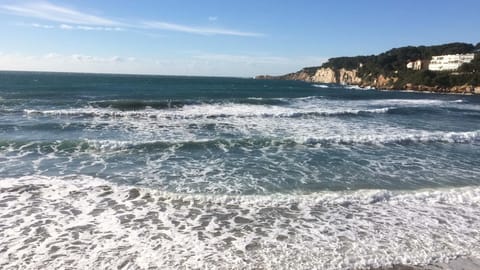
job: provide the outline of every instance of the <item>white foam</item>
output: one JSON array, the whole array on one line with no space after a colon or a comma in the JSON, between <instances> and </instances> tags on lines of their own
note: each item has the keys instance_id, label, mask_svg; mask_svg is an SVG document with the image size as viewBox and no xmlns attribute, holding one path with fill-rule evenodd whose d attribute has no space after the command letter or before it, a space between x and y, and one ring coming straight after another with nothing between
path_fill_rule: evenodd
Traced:
<instances>
[{"instance_id":1,"label":"white foam","mask_svg":"<svg viewBox=\"0 0 480 270\"><path fill-rule=\"evenodd\" d=\"M345 85L344 88L349 89L359 90L363 90L363 88L358 85Z\"/></svg>"},{"instance_id":2,"label":"white foam","mask_svg":"<svg viewBox=\"0 0 480 270\"><path fill-rule=\"evenodd\" d=\"M453 100L455 101L436 99L377 99L375 100L368 101L367 100L368 104L375 105L389 105L394 106L392 105L403 106L410 106L414 105L421 106L433 106L444 105L454 103L462 103L465 101L461 100Z\"/></svg>"},{"instance_id":3,"label":"white foam","mask_svg":"<svg viewBox=\"0 0 480 270\"><path fill-rule=\"evenodd\" d=\"M78 269L117 268L203 268L330 269L362 269L402 263L411 264L425 264L435 261L443 261L460 255L480 256L478 241L480 234L480 187L395 192L380 190L363 190L352 192L325 192L306 195L226 196L175 194L150 189L115 185L100 179L82 176L73 176L52 178L35 176L16 179L8 178L0 180L1 245L0 267L29 269L70 267Z\"/></svg>"},{"instance_id":4,"label":"white foam","mask_svg":"<svg viewBox=\"0 0 480 270\"><path fill-rule=\"evenodd\" d=\"M314 84L311 86L319 88L329 88L329 86L328 85L318 84Z\"/></svg>"},{"instance_id":5,"label":"white foam","mask_svg":"<svg viewBox=\"0 0 480 270\"><path fill-rule=\"evenodd\" d=\"M406 130L399 134L381 134L377 133L367 134L353 134L349 136L341 134L337 135L331 135L315 137L299 137L283 138L286 140L276 139L272 139L271 145L280 145L284 143L288 144L293 141L301 145L315 145L322 146L322 144L375 144L379 145L383 144L400 143L408 142L415 143L441 142L450 143L468 143L480 141L480 130L463 132L453 132L433 131L431 132L419 130ZM161 143L168 144L178 144L180 145L188 143L204 143L215 142L216 140L201 139L192 141L141 141L137 142L127 141L103 140L86 140L90 145L97 149L112 150L120 150L137 145ZM242 138L240 139L235 139L219 141L219 143L225 143L230 145L230 147L240 143L244 140L248 140L249 138ZM251 143L255 144L255 139L250 137Z\"/></svg>"},{"instance_id":6,"label":"white foam","mask_svg":"<svg viewBox=\"0 0 480 270\"><path fill-rule=\"evenodd\" d=\"M402 130L402 132L397 134L393 133L380 134L378 133L343 135L345 134L321 137L308 137L299 141L299 143L306 144L323 144L327 143L332 144L377 144L377 145L393 143L402 143L406 142L419 143L437 142L454 143L468 143L480 141L480 130L463 132L426 131L418 130Z\"/></svg>"},{"instance_id":7,"label":"white foam","mask_svg":"<svg viewBox=\"0 0 480 270\"><path fill-rule=\"evenodd\" d=\"M114 118L119 117L153 118L160 119L192 119L214 117L288 117L301 114L307 115L311 114L326 115L324 116L343 114L374 113L385 113L389 109L402 107L437 106L445 106L455 104L464 106L465 100L452 100L454 101L435 99L388 99L345 101L341 100L331 100L316 96L310 97L292 98L288 99L282 98L278 100L288 101L289 105L274 105L222 103L187 105L180 108L163 109L159 110L148 108L144 110L134 111L123 111L111 108L99 108L91 107L47 110L29 109L24 109L24 113L30 116L40 115L61 116L85 116L106 118L110 117ZM248 98L251 99L263 99L261 98Z\"/></svg>"},{"instance_id":8,"label":"white foam","mask_svg":"<svg viewBox=\"0 0 480 270\"><path fill-rule=\"evenodd\" d=\"M376 108L372 109L366 108L351 108L326 105L328 106L316 106L320 104L313 104L306 108L266 105L260 105L238 104L229 103L227 104L208 104L185 106L184 108L164 110L149 109L138 111L124 111L108 108L94 108L90 107L82 108L63 109L51 110L44 110L24 109L25 114L30 115L73 116L71 115L101 117L134 117L170 119L191 119L215 117L290 117L298 115L308 115L315 114L328 116L331 115L348 114L371 113L384 113L388 111L388 108Z\"/></svg>"}]
</instances>

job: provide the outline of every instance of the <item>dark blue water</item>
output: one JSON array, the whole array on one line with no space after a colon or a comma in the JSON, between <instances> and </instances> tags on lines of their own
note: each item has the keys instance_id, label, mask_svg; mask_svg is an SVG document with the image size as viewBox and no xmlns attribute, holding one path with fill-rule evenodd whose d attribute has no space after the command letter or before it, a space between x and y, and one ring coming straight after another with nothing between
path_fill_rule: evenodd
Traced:
<instances>
[{"instance_id":1,"label":"dark blue water","mask_svg":"<svg viewBox=\"0 0 480 270\"><path fill-rule=\"evenodd\" d=\"M480 135L480 98L475 96L461 96L353 90L340 87L320 88L302 82L272 81L226 78L181 77L2 72L0 76L0 150L2 154L0 177L17 177L31 174L52 176L76 174L93 176L121 183L152 186L169 191L195 193L260 194L276 192L311 192L323 190L349 190L369 188L408 189L431 187L475 185L480 183L480 169L475 165L478 159Z\"/></svg>"},{"instance_id":2,"label":"dark blue water","mask_svg":"<svg viewBox=\"0 0 480 270\"><path fill-rule=\"evenodd\" d=\"M478 252L478 219L471 214L478 212L480 176L480 97L353 89L336 85L314 85L301 82L221 78L53 73L0 72L0 187L2 191L0 210L6 225L0 226L0 246L7 246L8 257L0 258L0 267L41 268L48 264L62 268L71 263L64 258L77 258L73 266L81 268L114 268L127 265L133 268L219 267L236 264L241 268L272 268L330 269L380 266L404 261L426 263L436 258L446 258ZM43 209L34 219L24 219L33 209ZM62 236L61 231L74 226L86 226ZM46 244L60 247L59 256ZM18 224L24 224L28 235L17 229ZM118 257L133 258L124 262L117 262ZM80 260L86 256L92 260Z\"/></svg>"}]
</instances>

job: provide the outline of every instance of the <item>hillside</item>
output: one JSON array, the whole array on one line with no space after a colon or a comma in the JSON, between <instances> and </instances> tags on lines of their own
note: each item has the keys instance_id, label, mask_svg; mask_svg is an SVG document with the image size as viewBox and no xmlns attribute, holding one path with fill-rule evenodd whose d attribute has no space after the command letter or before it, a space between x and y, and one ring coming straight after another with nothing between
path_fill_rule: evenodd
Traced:
<instances>
[{"instance_id":1,"label":"hillside","mask_svg":"<svg viewBox=\"0 0 480 270\"><path fill-rule=\"evenodd\" d=\"M403 89L445 92L480 93L480 43L474 45L466 43L451 43L434 46L410 46L392 49L378 55L332 58L320 66L305 68L297 72L279 76L257 76L257 79L270 79L299 80L317 83L333 83L358 85L364 87L374 87L384 89ZM475 57L471 63L464 64L454 71L434 71L423 68L419 70L407 69L407 62L419 60L428 62L433 56L443 55L466 54L475 52Z\"/></svg>"}]
</instances>

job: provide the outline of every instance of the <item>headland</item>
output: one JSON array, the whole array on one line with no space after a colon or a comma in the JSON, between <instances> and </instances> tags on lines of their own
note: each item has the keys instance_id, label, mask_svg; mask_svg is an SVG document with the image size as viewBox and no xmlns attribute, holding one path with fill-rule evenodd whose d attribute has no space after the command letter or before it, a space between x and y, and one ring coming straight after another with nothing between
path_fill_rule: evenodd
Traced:
<instances>
[{"instance_id":1,"label":"headland","mask_svg":"<svg viewBox=\"0 0 480 270\"><path fill-rule=\"evenodd\" d=\"M465 43L451 43L435 46L410 46L392 49L377 55L331 58L320 66L308 67L296 72L279 76L259 75L256 79L296 80L315 83L327 83L355 85L364 88L371 88L393 90L406 90L464 94L480 94L480 42L476 45Z\"/></svg>"}]
</instances>

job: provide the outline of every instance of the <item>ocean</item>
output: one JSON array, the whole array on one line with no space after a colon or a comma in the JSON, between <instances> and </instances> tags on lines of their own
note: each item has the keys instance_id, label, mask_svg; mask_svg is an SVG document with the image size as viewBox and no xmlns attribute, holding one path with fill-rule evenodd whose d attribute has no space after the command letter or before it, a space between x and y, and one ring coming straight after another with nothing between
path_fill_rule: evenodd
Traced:
<instances>
[{"instance_id":1,"label":"ocean","mask_svg":"<svg viewBox=\"0 0 480 270\"><path fill-rule=\"evenodd\" d=\"M402 264L424 264L443 261L460 256L480 257L480 96L467 96L356 89L338 85L318 85L301 82L226 78L18 72L0 72L0 269L365 269Z\"/></svg>"}]
</instances>

